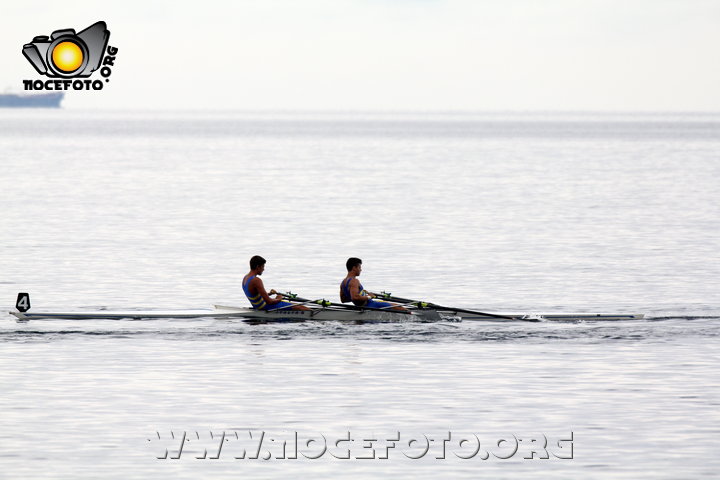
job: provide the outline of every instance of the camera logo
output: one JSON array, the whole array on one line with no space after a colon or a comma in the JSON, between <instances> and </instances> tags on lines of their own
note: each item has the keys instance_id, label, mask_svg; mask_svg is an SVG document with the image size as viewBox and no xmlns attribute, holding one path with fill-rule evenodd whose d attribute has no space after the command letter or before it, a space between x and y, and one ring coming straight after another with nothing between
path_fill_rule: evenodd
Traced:
<instances>
[{"instance_id":1,"label":"camera logo","mask_svg":"<svg viewBox=\"0 0 720 480\"><path fill-rule=\"evenodd\" d=\"M22 50L23 54L39 74L52 78L57 78L65 80L49 80L44 82L40 80L24 80L25 90L67 90L71 88L77 90L99 90L103 88L103 81L78 80L72 81L70 79L90 77L92 73L100 69L100 73L107 83L111 74L118 48L108 46L110 33L104 21L100 21L77 33L74 29L62 29L53 31L50 37L43 35L34 37L32 41L24 45Z\"/></svg>"}]
</instances>

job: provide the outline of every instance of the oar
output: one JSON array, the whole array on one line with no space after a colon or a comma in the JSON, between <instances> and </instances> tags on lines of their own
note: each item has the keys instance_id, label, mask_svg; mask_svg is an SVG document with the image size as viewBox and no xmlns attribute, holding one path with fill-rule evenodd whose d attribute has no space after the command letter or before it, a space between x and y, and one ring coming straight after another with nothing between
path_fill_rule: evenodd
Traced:
<instances>
[{"instance_id":1,"label":"oar","mask_svg":"<svg viewBox=\"0 0 720 480\"><path fill-rule=\"evenodd\" d=\"M324 299L312 300L301 299L297 299L298 301L303 303L292 303L289 305L284 306L280 307L270 310L266 310L264 311L271 312L272 312L289 308L296 306L304 305L309 304L323 304L319 302L324 302Z\"/></svg>"},{"instance_id":2,"label":"oar","mask_svg":"<svg viewBox=\"0 0 720 480\"><path fill-rule=\"evenodd\" d=\"M338 307L351 310L356 310L361 311L365 310L370 311L388 311L384 308L365 307L332 302L323 299L319 300L309 300L298 296L291 292L287 292L284 294L279 294L288 299L303 302L316 303L322 306L327 307L331 306L334 307ZM400 310L391 312L394 313L407 314L412 315L412 312L406 311L398 311Z\"/></svg>"},{"instance_id":3,"label":"oar","mask_svg":"<svg viewBox=\"0 0 720 480\"><path fill-rule=\"evenodd\" d=\"M379 294L370 292L378 298L391 301L416 305L420 308L431 308L439 310L452 311L452 312L472 314L485 316L494 318L498 318L510 320L524 320L521 318L504 315L493 314L485 312L452 307L447 307L432 303L417 300L407 299L392 296L390 293L383 292ZM533 322L538 320L529 320Z\"/></svg>"}]
</instances>

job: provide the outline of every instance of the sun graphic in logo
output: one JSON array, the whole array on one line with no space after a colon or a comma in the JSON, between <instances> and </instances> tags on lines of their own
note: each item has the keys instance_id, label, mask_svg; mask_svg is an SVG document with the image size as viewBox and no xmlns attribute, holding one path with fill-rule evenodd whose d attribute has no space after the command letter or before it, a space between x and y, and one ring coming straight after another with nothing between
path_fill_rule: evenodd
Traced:
<instances>
[{"instance_id":1,"label":"sun graphic in logo","mask_svg":"<svg viewBox=\"0 0 720 480\"><path fill-rule=\"evenodd\" d=\"M76 43L69 41L63 41L55 46L52 53L52 61L55 66L62 71L68 73L73 72L82 66L83 62L83 53L80 47Z\"/></svg>"}]
</instances>

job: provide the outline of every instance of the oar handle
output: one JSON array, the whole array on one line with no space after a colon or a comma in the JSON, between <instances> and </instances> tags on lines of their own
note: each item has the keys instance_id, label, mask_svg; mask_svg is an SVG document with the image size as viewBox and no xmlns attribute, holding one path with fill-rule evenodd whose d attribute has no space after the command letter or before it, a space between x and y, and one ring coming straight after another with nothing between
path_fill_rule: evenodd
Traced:
<instances>
[{"instance_id":1,"label":"oar handle","mask_svg":"<svg viewBox=\"0 0 720 480\"><path fill-rule=\"evenodd\" d=\"M291 292L282 293L275 291L274 293L286 299L291 301L300 302L270 310L272 311L281 310L289 308L300 305L315 304L325 307L331 306L333 303L324 299L320 299L312 300L299 297L295 294Z\"/></svg>"},{"instance_id":2,"label":"oar handle","mask_svg":"<svg viewBox=\"0 0 720 480\"><path fill-rule=\"evenodd\" d=\"M384 292L378 293L370 292L378 298L385 300L398 302L403 303L415 303L420 301L415 300L403 298L394 296L390 293L382 291ZM419 303L425 303L424 301Z\"/></svg>"}]
</instances>

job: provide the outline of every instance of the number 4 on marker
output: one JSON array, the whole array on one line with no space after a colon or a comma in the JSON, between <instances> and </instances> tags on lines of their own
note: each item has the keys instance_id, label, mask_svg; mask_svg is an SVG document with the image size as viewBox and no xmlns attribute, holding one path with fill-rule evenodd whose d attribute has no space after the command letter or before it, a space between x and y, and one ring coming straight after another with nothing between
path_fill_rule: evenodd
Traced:
<instances>
[{"instance_id":1,"label":"number 4 on marker","mask_svg":"<svg viewBox=\"0 0 720 480\"><path fill-rule=\"evenodd\" d=\"M18 293L18 295L16 303L16 307L19 312L25 312L29 310L30 306L30 301L28 293Z\"/></svg>"}]
</instances>

